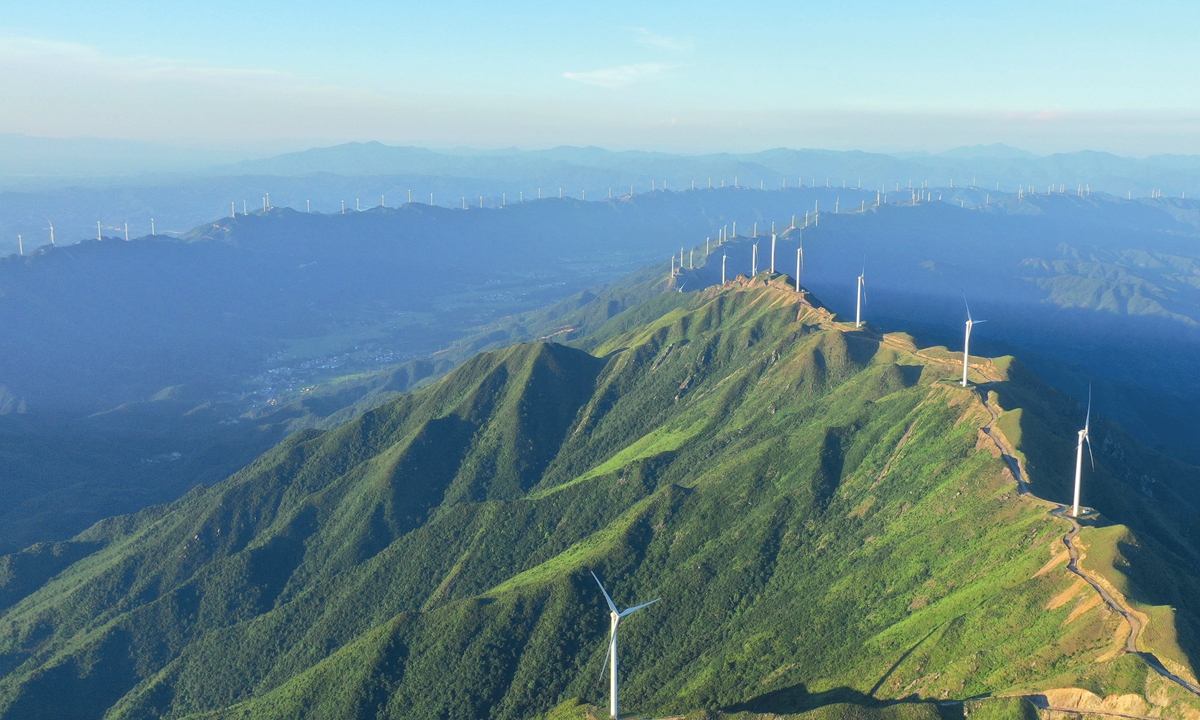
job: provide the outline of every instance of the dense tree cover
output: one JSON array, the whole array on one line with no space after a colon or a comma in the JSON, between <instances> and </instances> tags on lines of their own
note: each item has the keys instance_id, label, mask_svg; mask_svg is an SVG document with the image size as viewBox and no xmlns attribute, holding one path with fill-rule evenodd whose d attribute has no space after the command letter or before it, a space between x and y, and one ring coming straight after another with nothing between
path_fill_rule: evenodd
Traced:
<instances>
[{"instance_id":1,"label":"dense tree cover","mask_svg":"<svg viewBox=\"0 0 1200 720\"><path fill-rule=\"evenodd\" d=\"M1073 686L1145 694L1157 678L1135 672L1115 651L1121 619L1073 591L1076 578L1055 562L1067 525L1033 497L1019 496L1011 472L979 429L990 421L984 392L1042 495L1057 499L1073 438L1075 401L1046 387L1014 361L976 361L981 388L957 386L955 356L842 324L828 311L788 289L790 278L764 276L693 294L670 293L618 312L573 344L530 343L475 356L440 381L331 430L298 432L225 482L197 489L173 504L102 522L69 542L8 559L0 631L0 717L413 718L521 718L561 709L574 698L601 705L606 691L598 681L609 620L588 569L604 578L619 605L664 597L622 626L623 706L637 712L796 713L821 708L813 717L920 720L938 712L928 704L881 709L882 700L960 699ZM1121 554L1127 594L1152 608L1165 591L1147 579L1167 574L1178 589L1170 636L1153 640L1187 672L1197 652L1186 629L1197 611L1186 567L1194 556L1195 474L1103 424L1095 430L1101 471L1089 476L1089 501L1125 522L1140 551ZM1154 462L1155 489L1171 508L1144 494L1127 497L1123 462ZM1020 704L996 715L1024 717ZM1172 709L1185 701L1161 690Z\"/></svg>"}]
</instances>

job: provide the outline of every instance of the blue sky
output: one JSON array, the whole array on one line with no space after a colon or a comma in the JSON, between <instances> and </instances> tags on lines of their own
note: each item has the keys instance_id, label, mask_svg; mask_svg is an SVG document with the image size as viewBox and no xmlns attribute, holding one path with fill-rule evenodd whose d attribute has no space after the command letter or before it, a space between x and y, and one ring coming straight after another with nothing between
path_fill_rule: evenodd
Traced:
<instances>
[{"instance_id":1,"label":"blue sky","mask_svg":"<svg viewBox=\"0 0 1200 720\"><path fill-rule=\"evenodd\" d=\"M535 147L569 144L695 152L753 150L777 146L883 150L938 150L962 144L1004 142L1043 152L1089 148L1139 155L1163 152L1200 153L1200 4L1177 2L1108 3L1058 2L811 2L395 3L360 1L331 5L301 2L50 2L5 6L0 27L0 132L60 137L108 137L185 144L293 145L367 139L434 146Z\"/></svg>"}]
</instances>

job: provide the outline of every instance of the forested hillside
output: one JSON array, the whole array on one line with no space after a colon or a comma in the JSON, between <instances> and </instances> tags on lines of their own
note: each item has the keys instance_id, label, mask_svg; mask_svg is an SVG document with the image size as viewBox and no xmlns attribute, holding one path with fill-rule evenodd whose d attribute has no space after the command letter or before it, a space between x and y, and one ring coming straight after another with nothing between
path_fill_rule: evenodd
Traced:
<instances>
[{"instance_id":1,"label":"forested hillside","mask_svg":"<svg viewBox=\"0 0 1200 720\"><path fill-rule=\"evenodd\" d=\"M630 713L683 713L703 708L784 713L841 703L870 708L890 700L922 701L1008 695L1063 697L1056 689L1137 696L1143 711L1179 719L1197 711L1196 697L1124 649L1130 626L1071 567L1062 539L1073 524L1050 513L1065 496L1081 406L1042 383L1013 358L972 358L972 387L958 386L959 356L844 323L786 276L765 274L694 293L667 292L620 310L569 345L535 342L477 355L439 381L332 430L299 432L224 482L195 490L176 502L105 521L67 542L37 546L4 559L0 717L223 718L530 717L575 700L598 703L608 618L588 569L600 574L621 606L660 595L664 600L630 618L622 628L623 705ZM1076 537L1084 569L1111 585L1116 602L1148 617L1135 646L1193 684L1198 646L1197 471L1145 448L1113 425L1094 424L1097 468L1086 475L1085 501L1103 513Z\"/></svg>"}]
</instances>

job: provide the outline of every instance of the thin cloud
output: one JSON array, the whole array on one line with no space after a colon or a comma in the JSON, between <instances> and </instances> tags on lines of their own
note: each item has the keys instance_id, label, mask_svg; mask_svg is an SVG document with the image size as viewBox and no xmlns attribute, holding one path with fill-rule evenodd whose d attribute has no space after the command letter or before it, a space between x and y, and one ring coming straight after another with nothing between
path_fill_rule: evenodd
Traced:
<instances>
[{"instance_id":1,"label":"thin cloud","mask_svg":"<svg viewBox=\"0 0 1200 720\"><path fill-rule=\"evenodd\" d=\"M672 66L661 63L639 63L611 68L580 72L564 72L563 77L575 81L612 89L622 89L640 80L657 77Z\"/></svg>"},{"instance_id":2,"label":"thin cloud","mask_svg":"<svg viewBox=\"0 0 1200 720\"><path fill-rule=\"evenodd\" d=\"M258 82L277 83L284 82L299 83L300 79L291 74L270 70L215 67L177 59L149 56L135 56L119 57L105 54L94 47L81 44L26 37L0 36L0 66L8 67L23 64L35 64L45 68L59 67L90 75L144 82L189 82L193 83Z\"/></svg>"},{"instance_id":3,"label":"thin cloud","mask_svg":"<svg viewBox=\"0 0 1200 720\"><path fill-rule=\"evenodd\" d=\"M632 28L636 41L645 46L677 52L689 52L694 48L695 39L691 37L682 37L668 36L656 34L644 28Z\"/></svg>"}]
</instances>

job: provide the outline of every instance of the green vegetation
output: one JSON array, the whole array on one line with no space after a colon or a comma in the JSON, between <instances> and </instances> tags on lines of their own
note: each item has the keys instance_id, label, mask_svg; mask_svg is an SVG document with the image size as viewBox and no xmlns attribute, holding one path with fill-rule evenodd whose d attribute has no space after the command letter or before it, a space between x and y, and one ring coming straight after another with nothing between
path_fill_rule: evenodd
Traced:
<instances>
[{"instance_id":1,"label":"green vegetation","mask_svg":"<svg viewBox=\"0 0 1200 720\"><path fill-rule=\"evenodd\" d=\"M331 430L298 432L223 483L198 489L173 504L100 523L71 541L11 563L4 571L7 608L0 619L0 717L217 718L583 718L605 700L600 675L608 620L589 568L600 574L619 604L662 595L664 601L628 620L622 635L623 706L633 713L801 714L816 720L935 720L943 711L931 701L1079 686L1104 695L1149 683L1113 652L1121 620L1090 600L1056 557L1066 525L1037 500L1019 497L1007 467L978 429L991 419L977 391L943 381L951 369L903 341L850 332L767 277L605 310L605 322L567 344L533 343L476 355L441 380ZM990 388L1013 412L1026 394L1017 436L1032 468L1057 450L1031 443L1036 422L1065 436L1070 426L1044 407L1071 403L1013 364ZM1029 707L1018 700L989 700L966 711L1026 720ZM1182 554L1192 542L1163 516ZM1154 456L1133 442L1124 451Z\"/></svg>"}]
</instances>

